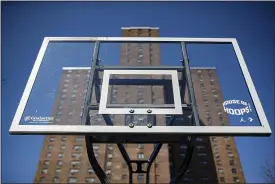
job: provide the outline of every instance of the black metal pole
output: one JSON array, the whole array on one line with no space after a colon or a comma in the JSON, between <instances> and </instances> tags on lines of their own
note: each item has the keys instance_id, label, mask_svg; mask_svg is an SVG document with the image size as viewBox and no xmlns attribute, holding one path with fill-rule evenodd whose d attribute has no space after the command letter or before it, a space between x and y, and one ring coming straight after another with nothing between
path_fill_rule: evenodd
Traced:
<instances>
[{"instance_id":1,"label":"black metal pole","mask_svg":"<svg viewBox=\"0 0 275 184\"><path fill-rule=\"evenodd\" d=\"M189 64L189 60L188 58L186 46L185 42L181 42L182 51L183 61L185 68L185 75L186 75L188 91L190 102L192 106L193 116L196 126L200 126L199 121L199 117L196 105L195 95L192 80L191 73Z\"/></svg>"},{"instance_id":2,"label":"black metal pole","mask_svg":"<svg viewBox=\"0 0 275 184\"><path fill-rule=\"evenodd\" d=\"M122 156L124 159L128 167L129 173L129 184L132 184L133 183L132 178L133 173L133 169L131 164L131 160L128 154L127 153L127 152L124 146L122 145L124 144L118 143L117 145L122 155Z\"/></svg>"},{"instance_id":3,"label":"black metal pole","mask_svg":"<svg viewBox=\"0 0 275 184\"><path fill-rule=\"evenodd\" d=\"M87 90L85 98L83 111L81 121L81 125L85 125L89 110L88 108L91 102L93 87L94 87L93 83L94 84L95 71L97 63L98 63L98 59L100 43L98 42L96 42L94 47L94 51L92 61L90 73L88 83L86 90L87 88Z\"/></svg>"},{"instance_id":4,"label":"black metal pole","mask_svg":"<svg viewBox=\"0 0 275 184\"><path fill-rule=\"evenodd\" d=\"M97 161L97 160L94 154L93 147L93 143L92 145L93 140L91 139L94 139L90 136L85 136L85 137L87 152L90 163L92 167L99 179L102 184L110 184L108 180L106 175Z\"/></svg>"}]
</instances>

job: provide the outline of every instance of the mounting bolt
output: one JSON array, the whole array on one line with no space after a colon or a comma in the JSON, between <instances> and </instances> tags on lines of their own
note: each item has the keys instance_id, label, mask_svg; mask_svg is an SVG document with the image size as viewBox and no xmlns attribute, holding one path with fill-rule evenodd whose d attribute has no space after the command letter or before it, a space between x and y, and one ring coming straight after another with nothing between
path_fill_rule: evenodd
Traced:
<instances>
[{"instance_id":1,"label":"mounting bolt","mask_svg":"<svg viewBox=\"0 0 275 184\"><path fill-rule=\"evenodd\" d=\"M152 124L150 123L148 123L147 126L148 128L152 128Z\"/></svg>"},{"instance_id":2,"label":"mounting bolt","mask_svg":"<svg viewBox=\"0 0 275 184\"><path fill-rule=\"evenodd\" d=\"M128 112L133 113L134 113L134 110L132 109Z\"/></svg>"},{"instance_id":3,"label":"mounting bolt","mask_svg":"<svg viewBox=\"0 0 275 184\"><path fill-rule=\"evenodd\" d=\"M152 110L147 110L147 113L152 113Z\"/></svg>"},{"instance_id":4,"label":"mounting bolt","mask_svg":"<svg viewBox=\"0 0 275 184\"><path fill-rule=\"evenodd\" d=\"M134 124L132 123L130 123L129 126L130 128L134 128Z\"/></svg>"}]
</instances>

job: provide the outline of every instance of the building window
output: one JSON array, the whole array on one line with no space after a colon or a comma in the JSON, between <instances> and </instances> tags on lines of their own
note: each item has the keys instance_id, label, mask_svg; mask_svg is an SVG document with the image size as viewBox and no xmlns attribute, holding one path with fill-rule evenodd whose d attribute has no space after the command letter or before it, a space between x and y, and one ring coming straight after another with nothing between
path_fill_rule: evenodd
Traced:
<instances>
[{"instance_id":1,"label":"building window","mask_svg":"<svg viewBox=\"0 0 275 184\"><path fill-rule=\"evenodd\" d=\"M185 177L187 178L183 178L184 181L193 181L193 178L189 178Z\"/></svg>"},{"instance_id":2,"label":"building window","mask_svg":"<svg viewBox=\"0 0 275 184\"><path fill-rule=\"evenodd\" d=\"M93 145L93 149L96 150L98 150L100 147L100 145Z\"/></svg>"},{"instance_id":3,"label":"building window","mask_svg":"<svg viewBox=\"0 0 275 184\"><path fill-rule=\"evenodd\" d=\"M200 163L204 165L205 165L209 162L205 161L201 161Z\"/></svg>"},{"instance_id":4,"label":"building window","mask_svg":"<svg viewBox=\"0 0 275 184\"><path fill-rule=\"evenodd\" d=\"M63 153L59 153L58 156L58 158L63 158L64 156L64 154Z\"/></svg>"},{"instance_id":5,"label":"building window","mask_svg":"<svg viewBox=\"0 0 275 184\"><path fill-rule=\"evenodd\" d=\"M70 116L72 116L74 113L73 109L72 111L67 114Z\"/></svg>"},{"instance_id":6,"label":"building window","mask_svg":"<svg viewBox=\"0 0 275 184\"><path fill-rule=\"evenodd\" d=\"M47 153L46 156L47 158L51 158L52 154L51 153Z\"/></svg>"},{"instance_id":7,"label":"building window","mask_svg":"<svg viewBox=\"0 0 275 184\"><path fill-rule=\"evenodd\" d=\"M66 137L62 137L61 140L62 141L66 141L68 139Z\"/></svg>"},{"instance_id":8,"label":"building window","mask_svg":"<svg viewBox=\"0 0 275 184\"><path fill-rule=\"evenodd\" d=\"M66 146L62 145L60 147L61 150L65 150L66 148Z\"/></svg>"},{"instance_id":9,"label":"building window","mask_svg":"<svg viewBox=\"0 0 275 184\"><path fill-rule=\"evenodd\" d=\"M71 161L71 164L74 168L76 165L80 165L80 161Z\"/></svg>"},{"instance_id":10,"label":"building window","mask_svg":"<svg viewBox=\"0 0 275 184\"><path fill-rule=\"evenodd\" d=\"M224 177L220 177L220 182L224 183L225 182L225 178Z\"/></svg>"},{"instance_id":11,"label":"building window","mask_svg":"<svg viewBox=\"0 0 275 184\"><path fill-rule=\"evenodd\" d=\"M107 156L108 158L112 158L112 154L108 154Z\"/></svg>"},{"instance_id":12,"label":"building window","mask_svg":"<svg viewBox=\"0 0 275 184\"><path fill-rule=\"evenodd\" d=\"M138 144L138 148L141 149L143 149L144 148L144 144Z\"/></svg>"},{"instance_id":13,"label":"building window","mask_svg":"<svg viewBox=\"0 0 275 184\"><path fill-rule=\"evenodd\" d=\"M42 169L41 172L41 174L47 174L48 173L48 169Z\"/></svg>"},{"instance_id":14,"label":"building window","mask_svg":"<svg viewBox=\"0 0 275 184\"><path fill-rule=\"evenodd\" d=\"M106 166L109 167L113 166L112 165L112 162L107 162Z\"/></svg>"},{"instance_id":15,"label":"building window","mask_svg":"<svg viewBox=\"0 0 275 184\"><path fill-rule=\"evenodd\" d=\"M73 175L80 172L79 171L78 169L70 169L70 171L69 171L71 175Z\"/></svg>"},{"instance_id":16,"label":"building window","mask_svg":"<svg viewBox=\"0 0 275 184\"><path fill-rule=\"evenodd\" d=\"M223 169L222 168L218 168L218 172L221 173L223 173Z\"/></svg>"},{"instance_id":17,"label":"building window","mask_svg":"<svg viewBox=\"0 0 275 184\"><path fill-rule=\"evenodd\" d=\"M59 174L61 171L61 169L57 169L55 170L56 174Z\"/></svg>"},{"instance_id":18,"label":"building window","mask_svg":"<svg viewBox=\"0 0 275 184\"><path fill-rule=\"evenodd\" d=\"M51 141L49 142L54 142L55 138L53 137L52 136L49 140Z\"/></svg>"},{"instance_id":19,"label":"building window","mask_svg":"<svg viewBox=\"0 0 275 184\"><path fill-rule=\"evenodd\" d=\"M113 145L108 145L108 150L111 151L113 150Z\"/></svg>"},{"instance_id":20,"label":"building window","mask_svg":"<svg viewBox=\"0 0 275 184\"><path fill-rule=\"evenodd\" d=\"M231 166L235 165L234 160L230 160L229 162Z\"/></svg>"},{"instance_id":21,"label":"building window","mask_svg":"<svg viewBox=\"0 0 275 184\"><path fill-rule=\"evenodd\" d=\"M79 152L77 151L82 151L82 146L75 146L74 145L73 150Z\"/></svg>"},{"instance_id":22,"label":"building window","mask_svg":"<svg viewBox=\"0 0 275 184\"><path fill-rule=\"evenodd\" d=\"M226 141L229 141L230 139L230 137L224 137L225 142Z\"/></svg>"},{"instance_id":23,"label":"building window","mask_svg":"<svg viewBox=\"0 0 275 184\"><path fill-rule=\"evenodd\" d=\"M241 181L237 178L239 177L233 177L234 182L239 183Z\"/></svg>"},{"instance_id":24,"label":"building window","mask_svg":"<svg viewBox=\"0 0 275 184\"><path fill-rule=\"evenodd\" d=\"M196 141L199 142L203 142L203 138L196 138Z\"/></svg>"},{"instance_id":25,"label":"building window","mask_svg":"<svg viewBox=\"0 0 275 184\"><path fill-rule=\"evenodd\" d=\"M231 168L232 174L237 174L237 172L236 168L232 168L232 170Z\"/></svg>"},{"instance_id":26,"label":"building window","mask_svg":"<svg viewBox=\"0 0 275 184\"><path fill-rule=\"evenodd\" d=\"M234 157L233 153L232 152L228 152L228 156L232 158Z\"/></svg>"},{"instance_id":27,"label":"building window","mask_svg":"<svg viewBox=\"0 0 275 184\"><path fill-rule=\"evenodd\" d=\"M111 174L111 170L106 170L105 173L106 175L110 175Z\"/></svg>"},{"instance_id":28,"label":"building window","mask_svg":"<svg viewBox=\"0 0 275 184\"><path fill-rule=\"evenodd\" d=\"M90 174L94 174L94 170L90 168L88 170L89 175Z\"/></svg>"},{"instance_id":29,"label":"building window","mask_svg":"<svg viewBox=\"0 0 275 184\"><path fill-rule=\"evenodd\" d=\"M230 145L226 145L226 150L231 150L231 146Z\"/></svg>"},{"instance_id":30,"label":"building window","mask_svg":"<svg viewBox=\"0 0 275 184\"><path fill-rule=\"evenodd\" d=\"M73 178L71 176L68 180L69 183L76 183L77 182L77 178Z\"/></svg>"},{"instance_id":31,"label":"building window","mask_svg":"<svg viewBox=\"0 0 275 184\"><path fill-rule=\"evenodd\" d=\"M48 147L48 151L52 150L53 146L49 145Z\"/></svg>"},{"instance_id":32,"label":"building window","mask_svg":"<svg viewBox=\"0 0 275 184\"><path fill-rule=\"evenodd\" d=\"M214 80L212 80L214 79L210 80L210 84L213 85L214 85Z\"/></svg>"},{"instance_id":33,"label":"building window","mask_svg":"<svg viewBox=\"0 0 275 184\"><path fill-rule=\"evenodd\" d=\"M53 181L54 183L58 183L59 182L59 178L58 177L54 177Z\"/></svg>"},{"instance_id":34,"label":"building window","mask_svg":"<svg viewBox=\"0 0 275 184\"><path fill-rule=\"evenodd\" d=\"M57 165L60 166L62 166L63 162L62 164L62 161L57 161Z\"/></svg>"},{"instance_id":35,"label":"building window","mask_svg":"<svg viewBox=\"0 0 275 184\"><path fill-rule=\"evenodd\" d=\"M93 183L97 180L94 178L87 178L84 180L88 183Z\"/></svg>"},{"instance_id":36,"label":"building window","mask_svg":"<svg viewBox=\"0 0 275 184\"><path fill-rule=\"evenodd\" d=\"M143 182L144 180L144 175L142 174L138 174L137 178L138 180L138 182Z\"/></svg>"},{"instance_id":37,"label":"building window","mask_svg":"<svg viewBox=\"0 0 275 184\"><path fill-rule=\"evenodd\" d=\"M82 155L78 153L73 153L72 156L74 159L79 159Z\"/></svg>"},{"instance_id":38,"label":"building window","mask_svg":"<svg viewBox=\"0 0 275 184\"><path fill-rule=\"evenodd\" d=\"M41 182L45 181L45 178L44 177L40 177L39 182Z\"/></svg>"},{"instance_id":39,"label":"building window","mask_svg":"<svg viewBox=\"0 0 275 184\"><path fill-rule=\"evenodd\" d=\"M47 166L48 166L50 162L47 160L48 161L44 161L44 165Z\"/></svg>"},{"instance_id":40,"label":"building window","mask_svg":"<svg viewBox=\"0 0 275 184\"><path fill-rule=\"evenodd\" d=\"M222 166L221 162L217 162L217 164L216 162L217 166Z\"/></svg>"},{"instance_id":41,"label":"building window","mask_svg":"<svg viewBox=\"0 0 275 184\"><path fill-rule=\"evenodd\" d=\"M205 146L196 146L197 149L200 150L205 148Z\"/></svg>"},{"instance_id":42,"label":"building window","mask_svg":"<svg viewBox=\"0 0 275 184\"><path fill-rule=\"evenodd\" d=\"M143 59L143 54L138 54L138 58L140 59Z\"/></svg>"},{"instance_id":43,"label":"building window","mask_svg":"<svg viewBox=\"0 0 275 184\"><path fill-rule=\"evenodd\" d=\"M180 155L181 157L185 157L185 153L181 153Z\"/></svg>"},{"instance_id":44,"label":"building window","mask_svg":"<svg viewBox=\"0 0 275 184\"><path fill-rule=\"evenodd\" d=\"M180 149L187 149L187 146L186 145L182 145L181 144Z\"/></svg>"},{"instance_id":45,"label":"building window","mask_svg":"<svg viewBox=\"0 0 275 184\"><path fill-rule=\"evenodd\" d=\"M206 154L204 153L199 153L196 155L201 156L206 156Z\"/></svg>"},{"instance_id":46,"label":"building window","mask_svg":"<svg viewBox=\"0 0 275 184\"><path fill-rule=\"evenodd\" d=\"M144 158L144 154L142 153L138 153L138 159L143 159Z\"/></svg>"},{"instance_id":47,"label":"building window","mask_svg":"<svg viewBox=\"0 0 275 184\"><path fill-rule=\"evenodd\" d=\"M138 99L138 103L143 104L144 102L144 100L142 99Z\"/></svg>"}]
</instances>

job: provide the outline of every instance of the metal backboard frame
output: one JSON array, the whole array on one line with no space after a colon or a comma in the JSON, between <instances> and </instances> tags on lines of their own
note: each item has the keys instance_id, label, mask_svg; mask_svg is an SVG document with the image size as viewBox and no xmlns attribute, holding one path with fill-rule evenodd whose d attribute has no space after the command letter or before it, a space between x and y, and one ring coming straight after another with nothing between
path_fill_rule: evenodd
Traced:
<instances>
[{"instance_id":1,"label":"metal backboard frame","mask_svg":"<svg viewBox=\"0 0 275 184\"><path fill-rule=\"evenodd\" d=\"M234 38L180 38L158 37L46 37L43 42L28 81L14 118L10 130L10 134L69 134L73 135L104 134L108 135L129 134L133 135L144 134L158 134L173 135L177 134L184 135L193 135L224 136L228 135L235 136L237 135L242 136L260 135L265 136L271 134L271 130L266 116L254 85L239 46L237 40ZM36 78L46 50L49 42L61 42L59 41L66 42L136 42L143 42L147 43L151 42L156 43L181 43L182 47L187 43L200 43L211 44L220 43L232 44L235 53L252 99L254 103L261 125L262 126L255 126L251 127L245 126L156 126L149 128L145 126L139 126L132 128L125 126L94 126L72 125L21 125L19 124ZM183 52L183 58L187 60L187 55Z\"/></svg>"},{"instance_id":2,"label":"metal backboard frame","mask_svg":"<svg viewBox=\"0 0 275 184\"><path fill-rule=\"evenodd\" d=\"M99 114L151 114L182 114L181 98L180 94L179 81L177 71L169 70L104 70L103 81L102 83L101 94L99 109ZM172 79L172 85L174 101L174 108L150 108L150 113L148 113L148 108L124 108L126 107L120 108L107 108L107 101L109 84L110 76L111 74L126 75L170 75Z\"/></svg>"}]
</instances>

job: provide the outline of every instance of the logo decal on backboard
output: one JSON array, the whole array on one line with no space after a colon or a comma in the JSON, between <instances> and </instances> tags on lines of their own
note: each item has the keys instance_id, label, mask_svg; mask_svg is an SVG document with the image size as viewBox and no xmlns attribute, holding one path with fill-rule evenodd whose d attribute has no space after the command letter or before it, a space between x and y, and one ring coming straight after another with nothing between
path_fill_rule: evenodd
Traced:
<instances>
[{"instance_id":1,"label":"logo decal on backboard","mask_svg":"<svg viewBox=\"0 0 275 184\"><path fill-rule=\"evenodd\" d=\"M234 115L244 115L246 112L247 114L252 112L252 110L249 103L244 101L238 100L228 100L224 102L223 103L224 111L229 114ZM229 106L234 105L240 106L238 107L240 108L233 108Z\"/></svg>"},{"instance_id":2,"label":"logo decal on backboard","mask_svg":"<svg viewBox=\"0 0 275 184\"><path fill-rule=\"evenodd\" d=\"M249 103L241 100L228 100L224 102L223 103L224 111L229 114L233 115L242 116L240 120L240 122L252 122L253 120L252 116L251 118L250 116L246 121L243 116L252 112L252 111L251 107ZM234 108L232 107L233 105L234 107Z\"/></svg>"},{"instance_id":3,"label":"logo decal on backboard","mask_svg":"<svg viewBox=\"0 0 275 184\"><path fill-rule=\"evenodd\" d=\"M48 117L34 116L25 116L24 121L28 121L30 123L52 123L50 122L54 120L54 117Z\"/></svg>"}]
</instances>

